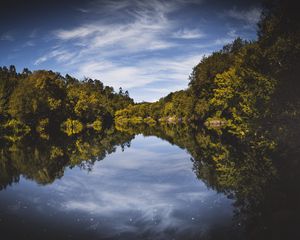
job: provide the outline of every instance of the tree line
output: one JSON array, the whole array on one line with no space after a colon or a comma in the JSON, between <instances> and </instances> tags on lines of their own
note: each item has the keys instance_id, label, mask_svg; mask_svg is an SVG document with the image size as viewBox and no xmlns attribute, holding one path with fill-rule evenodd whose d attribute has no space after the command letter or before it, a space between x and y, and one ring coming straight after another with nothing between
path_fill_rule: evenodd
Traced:
<instances>
[{"instance_id":1,"label":"tree line","mask_svg":"<svg viewBox=\"0 0 300 240\"><path fill-rule=\"evenodd\" d=\"M17 73L15 66L5 67L0 67L0 121L1 125L0 129L1 135L6 135L13 139L17 138L29 132L36 132L41 136L47 138L51 130L61 129L69 135L80 132L85 128L90 128L99 131L105 125L110 123L116 111L125 107L133 102L127 91L125 92L120 88L119 92L115 92L112 87L104 86L101 81L87 78L81 81L69 75L63 76L61 74L50 71L41 70L32 72L25 68L21 73Z\"/></svg>"},{"instance_id":2,"label":"tree line","mask_svg":"<svg viewBox=\"0 0 300 240\"><path fill-rule=\"evenodd\" d=\"M51 136L49 139L37 138L29 134L25 136L17 142L7 141L4 139L0 140L0 191L10 185L19 181L21 175L27 179L33 180L39 184L49 184L53 182L57 179L63 177L65 170L77 166L88 171L92 170L94 162L102 160L109 154L114 153L119 145L123 149L130 146L130 142L134 136L120 131L116 131L114 127L104 129L100 132L91 132L85 131L75 137L69 137L61 132L55 136Z\"/></svg>"},{"instance_id":3,"label":"tree line","mask_svg":"<svg viewBox=\"0 0 300 240\"><path fill-rule=\"evenodd\" d=\"M298 129L300 120L300 84L298 79L300 68L299 58L300 54L300 23L294 2L277 0L275 1L266 1L258 24L257 41L247 41L237 38L232 43L225 45L222 49L202 58L199 64L195 66L189 77L189 85L187 89L171 93L154 103L142 103L134 104L127 91L115 92L112 87L104 86L100 80L87 79L81 81L68 75L63 76L58 73L43 70L31 72L26 68L19 74L13 66L0 68L0 126L1 135L5 134L14 139L25 133L33 131L46 138L53 129L61 129L69 135L78 133L85 129L101 130L103 126L115 120L117 127L123 128L129 125L145 124L149 126L181 123L198 126L203 123L209 128L218 126L218 131L228 133L240 139L267 129L273 136L288 136L283 125Z\"/></svg>"},{"instance_id":4,"label":"tree line","mask_svg":"<svg viewBox=\"0 0 300 240\"><path fill-rule=\"evenodd\" d=\"M237 38L231 44L225 45L222 49L202 58L199 64L194 67L189 79L189 85L187 89L171 93L154 103L143 103L135 105L130 105L124 109L116 111L115 115L117 124L121 127L132 124L144 124L148 125L163 124L169 124L181 122L189 125L203 123L208 127L215 127L240 139L268 127L269 131L278 135L285 135L281 126L299 127L300 113L300 83L299 79L300 73L300 23L295 2L279 0L275 1L266 1L258 24L257 41L247 41Z\"/></svg>"}]
</instances>

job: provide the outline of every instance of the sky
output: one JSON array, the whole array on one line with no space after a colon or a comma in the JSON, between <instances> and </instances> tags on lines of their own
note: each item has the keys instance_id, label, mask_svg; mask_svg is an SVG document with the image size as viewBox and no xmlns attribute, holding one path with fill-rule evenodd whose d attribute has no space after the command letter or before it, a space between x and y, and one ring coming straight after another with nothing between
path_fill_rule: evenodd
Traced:
<instances>
[{"instance_id":1,"label":"sky","mask_svg":"<svg viewBox=\"0 0 300 240\"><path fill-rule=\"evenodd\" d=\"M113 86L116 91L121 87L129 92L136 102L147 101L155 101L171 92L187 88L190 74L194 66L200 62L203 56L207 56L213 52L221 49L223 45L231 42L238 36L248 40L255 40L257 27L262 6L258 0L247 1L237 0L112 0L45 0L41 1L33 0L1 0L0 11L0 66L15 65L19 72L25 67L31 70L46 69L74 76L80 79L87 77L99 79L106 85Z\"/></svg>"}]
</instances>

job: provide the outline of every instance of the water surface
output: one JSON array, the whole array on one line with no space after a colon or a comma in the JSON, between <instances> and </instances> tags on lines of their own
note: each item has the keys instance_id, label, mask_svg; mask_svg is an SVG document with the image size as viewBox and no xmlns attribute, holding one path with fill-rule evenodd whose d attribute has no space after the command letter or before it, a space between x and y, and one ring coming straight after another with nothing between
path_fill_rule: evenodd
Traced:
<instances>
[{"instance_id":1,"label":"water surface","mask_svg":"<svg viewBox=\"0 0 300 240\"><path fill-rule=\"evenodd\" d=\"M184 150L156 137L145 137L138 134L131 143L131 146L123 151L121 147L117 148L116 152L106 156L102 161L96 161L90 170L77 166L71 169L67 168L62 177L47 185L41 185L22 176L18 182L0 192L0 225L1 233L8 239L19 237L25 239L83 239L89 237L94 239L227 239L232 222L233 212L232 200L228 199L225 195L209 188L200 180L195 175L190 155Z\"/></svg>"},{"instance_id":2,"label":"water surface","mask_svg":"<svg viewBox=\"0 0 300 240\"><path fill-rule=\"evenodd\" d=\"M280 143L274 147L271 139L256 139L256 135L240 141L201 128L197 129L181 126L141 126L137 128L129 128L118 131L114 128L108 128L97 134L88 132L83 134L69 137L65 135L51 136L47 139L31 136L25 137L16 142L0 140L0 227L1 239L151 239L196 239L264 240L300 239L299 225L300 221L300 178L299 143L296 137L294 141Z\"/></svg>"}]
</instances>

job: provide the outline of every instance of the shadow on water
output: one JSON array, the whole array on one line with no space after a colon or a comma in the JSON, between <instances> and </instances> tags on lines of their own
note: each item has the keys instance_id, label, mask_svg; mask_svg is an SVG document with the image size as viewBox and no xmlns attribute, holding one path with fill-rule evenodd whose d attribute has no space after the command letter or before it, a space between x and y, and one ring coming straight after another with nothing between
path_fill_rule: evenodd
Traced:
<instances>
[{"instance_id":1,"label":"shadow on water","mask_svg":"<svg viewBox=\"0 0 300 240\"><path fill-rule=\"evenodd\" d=\"M139 125L134 127L129 127L116 130L114 127L104 130L100 134L86 133L78 136L68 137L64 135L52 136L47 141L32 136L28 136L16 142L1 140L0 144L0 189L4 191L20 181L21 176L26 179L31 180L41 185L50 185L57 179L63 178L66 169L77 167L90 171L93 167L94 163L103 159L109 154L116 151L117 146L121 146L121 148L130 147L130 143L136 134L142 134L146 136L155 136L167 141L171 144L186 150L190 154L194 173L209 189L223 194L233 201L233 220L229 228L216 228L209 236L201 235L201 239L296 239L299 235L298 226L300 222L300 187L299 142L297 134L292 134L289 143L271 140L254 134L250 138L239 141L228 136L219 134L214 131L209 131L202 128L197 129L185 126L172 125L156 126ZM185 232L185 236L174 233L176 238L199 239L199 234ZM152 238L154 233L149 230L138 237ZM131 239L137 237L133 234L123 234L122 239ZM80 233L77 238L95 237ZM2 219L10 216L1 216Z\"/></svg>"}]
</instances>

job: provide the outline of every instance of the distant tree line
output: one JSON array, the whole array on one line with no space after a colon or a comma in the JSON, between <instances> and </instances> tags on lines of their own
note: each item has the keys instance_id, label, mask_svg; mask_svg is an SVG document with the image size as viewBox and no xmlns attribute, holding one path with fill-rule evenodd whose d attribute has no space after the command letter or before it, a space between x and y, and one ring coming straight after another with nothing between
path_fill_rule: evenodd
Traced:
<instances>
[{"instance_id":1,"label":"distant tree line","mask_svg":"<svg viewBox=\"0 0 300 240\"><path fill-rule=\"evenodd\" d=\"M58 73L42 70L32 72L25 68L21 73L17 73L15 66L5 67L0 67L0 121L1 125L0 130L3 134L16 138L30 131L38 132L41 136L47 137L50 129L62 129L69 135L80 132L83 128L92 128L100 131L103 125L109 123L112 119L116 110L124 108L129 104L134 103L127 91L123 93L122 88L117 94L112 87L104 86L101 81L87 78L81 81L68 75L63 76Z\"/></svg>"}]
</instances>

